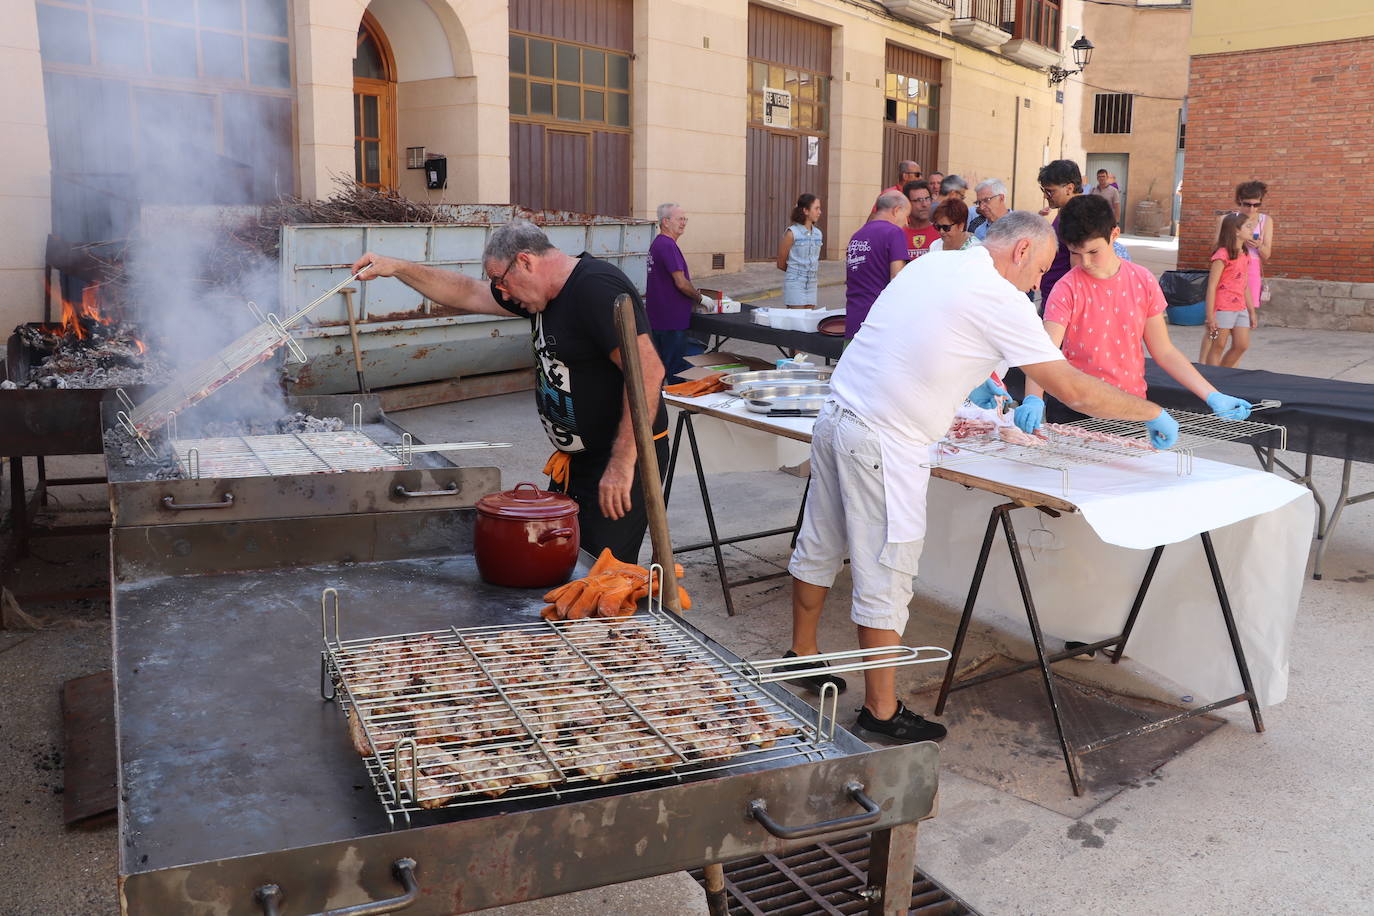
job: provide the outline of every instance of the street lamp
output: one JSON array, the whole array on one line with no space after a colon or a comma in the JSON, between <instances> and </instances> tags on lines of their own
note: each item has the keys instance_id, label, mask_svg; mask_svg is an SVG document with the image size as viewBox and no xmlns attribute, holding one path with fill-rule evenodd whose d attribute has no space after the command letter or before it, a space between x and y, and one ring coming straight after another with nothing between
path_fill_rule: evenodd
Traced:
<instances>
[{"instance_id":1,"label":"street lamp","mask_svg":"<svg viewBox=\"0 0 1374 916\"><path fill-rule=\"evenodd\" d=\"M1076 69L1068 70L1058 66L1050 66L1048 70L1049 85L1053 86L1062 82L1072 75L1083 72L1086 67L1090 62L1094 46L1085 36L1080 36L1071 46L1074 62Z\"/></svg>"}]
</instances>

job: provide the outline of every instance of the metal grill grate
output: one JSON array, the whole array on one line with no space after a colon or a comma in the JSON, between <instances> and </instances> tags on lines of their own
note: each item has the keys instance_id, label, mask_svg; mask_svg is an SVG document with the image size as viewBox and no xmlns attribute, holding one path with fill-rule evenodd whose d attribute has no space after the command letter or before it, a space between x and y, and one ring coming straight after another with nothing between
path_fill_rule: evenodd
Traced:
<instances>
[{"instance_id":1,"label":"metal grill grate","mask_svg":"<svg viewBox=\"0 0 1374 916\"><path fill-rule=\"evenodd\" d=\"M784 857L766 855L742 860L724 865L726 890L729 897L729 912L734 916L846 916L867 913L868 904L860 895L867 883L869 835L865 834L828 843L821 842ZM978 916L974 910L917 870L914 875L909 913L921 916ZM702 870L697 868L690 873L704 886Z\"/></svg>"},{"instance_id":2,"label":"metal grill grate","mask_svg":"<svg viewBox=\"0 0 1374 916\"><path fill-rule=\"evenodd\" d=\"M407 820L418 809L483 804L508 793L554 795L593 788L613 778L622 783L664 778L664 771L697 773L770 758L820 759L824 724L805 722L665 617L652 613L625 620L596 619L417 633L374 639L326 642L325 672L350 716L350 728L389 817Z\"/></svg>"},{"instance_id":3,"label":"metal grill grate","mask_svg":"<svg viewBox=\"0 0 1374 916\"><path fill-rule=\"evenodd\" d=\"M367 435L356 430L330 432L172 440L172 448L182 473L189 478L235 478L303 474L402 469L407 465L406 458L384 448Z\"/></svg>"},{"instance_id":4,"label":"metal grill grate","mask_svg":"<svg viewBox=\"0 0 1374 916\"><path fill-rule=\"evenodd\" d=\"M1131 421L1087 418L1063 424L1044 423L1037 435L1038 445L1021 445L1001 440L995 432L989 435L939 442L935 466L949 466L972 460L998 458L1061 472L1063 494L1069 495L1071 469L1160 453L1149 442L1148 433L1143 424ZM1170 415L1180 424L1179 440L1167 451L1177 455L1177 471L1180 476L1192 473L1194 452L1199 447L1230 441L1277 440L1277 448L1286 448L1286 427L1253 421L1226 420L1212 415L1170 410ZM1265 401L1255 408L1277 406L1277 402Z\"/></svg>"}]
</instances>

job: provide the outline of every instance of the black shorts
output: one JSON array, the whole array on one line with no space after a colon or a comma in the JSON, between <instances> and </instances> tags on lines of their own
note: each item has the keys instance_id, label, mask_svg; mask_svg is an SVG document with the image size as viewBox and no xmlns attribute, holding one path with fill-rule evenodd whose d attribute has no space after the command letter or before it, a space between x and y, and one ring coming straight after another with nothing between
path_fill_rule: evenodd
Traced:
<instances>
[{"instance_id":1,"label":"black shorts","mask_svg":"<svg viewBox=\"0 0 1374 916\"><path fill-rule=\"evenodd\" d=\"M549 489L570 495L579 505L580 546L594 557L608 546L616 558L625 562L637 562L648 524L641 480L637 463L631 491L631 510L618 520L611 520L602 514L599 504L599 484L610 458L609 453L582 453L571 454L567 488L550 483ZM669 442L666 435L654 441L659 472L666 468L669 452Z\"/></svg>"}]
</instances>

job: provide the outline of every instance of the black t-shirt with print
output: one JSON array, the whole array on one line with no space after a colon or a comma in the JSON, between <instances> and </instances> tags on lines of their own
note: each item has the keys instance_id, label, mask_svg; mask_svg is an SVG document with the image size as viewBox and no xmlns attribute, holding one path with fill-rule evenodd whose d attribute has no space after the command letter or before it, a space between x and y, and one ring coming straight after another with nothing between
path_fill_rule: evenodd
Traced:
<instances>
[{"instance_id":1,"label":"black t-shirt with print","mask_svg":"<svg viewBox=\"0 0 1374 916\"><path fill-rule=\"evenodd\" d=\"M609 458L623 410L624 379L620 368L608 357L621 346L613 306L621 293L633 296L637 329L642 335L650 331L641 296L621 270L584 252L558 295L541 311L533 314L491 287L497 302L510 313L530 318L535 359L537 407L549 438L557 449L571 453L586 453L589 458ZM666 407L660 397L653 427L655 435L667 429Z\"/></svg>"}]
</instances>

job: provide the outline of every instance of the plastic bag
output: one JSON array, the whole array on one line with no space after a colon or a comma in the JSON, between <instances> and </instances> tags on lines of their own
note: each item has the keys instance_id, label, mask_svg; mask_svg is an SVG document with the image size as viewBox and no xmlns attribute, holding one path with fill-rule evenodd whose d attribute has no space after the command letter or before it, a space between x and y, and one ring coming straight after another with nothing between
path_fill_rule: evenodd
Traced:
<instances>
[{"instance_id":1,"label":"plastic bag","mask_svg":"<svg viewBox=\"0 0 1374 916\"><path fill-rule=\"evenodd\" d=\"M1187 306L1206 300L1206 292L1209 270L1171 270L1163 273L1160 279L1160 285L1167 304L1171 306Z\"/></svg>"}]
</instances>

